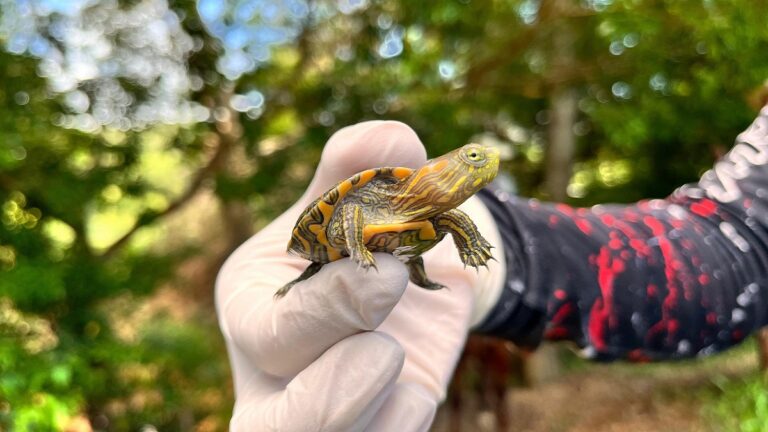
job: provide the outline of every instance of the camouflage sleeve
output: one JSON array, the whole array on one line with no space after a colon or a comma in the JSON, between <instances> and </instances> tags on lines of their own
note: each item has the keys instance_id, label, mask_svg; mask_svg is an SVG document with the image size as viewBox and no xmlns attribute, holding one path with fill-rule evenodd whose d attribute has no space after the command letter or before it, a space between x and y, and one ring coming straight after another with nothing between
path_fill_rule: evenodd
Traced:
<instances>
[{"instance_id":1,"label":"camouflage sleeve","mask_svg":"<svg viewBox=\"0 0 768 432\"><path fill-rule=\"evenodd\" d=\"M576 341L588 357L605 360L622 359L642 361L691 357L719 352L744 340L750 333L768 323L768 106L750 127L737 138L735 147L704 174L698 183L682 186L666 199L645 201L630 205L600 205L585 209L518 198L491 186L480 195L496 219L505 245L508 277L499 301L477 330L483 333L504 337L524 346L535 346L543 339Z\"/></svg>"}]
</instances>

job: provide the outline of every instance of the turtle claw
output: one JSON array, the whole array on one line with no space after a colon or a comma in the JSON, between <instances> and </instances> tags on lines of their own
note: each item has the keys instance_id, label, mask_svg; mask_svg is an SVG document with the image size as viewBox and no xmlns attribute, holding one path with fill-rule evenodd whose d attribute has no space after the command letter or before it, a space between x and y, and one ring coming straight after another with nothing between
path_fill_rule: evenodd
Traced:
<instances>
[{"instance_id":1,"label":"turtle claw","mask_svg":"<svg viewBox=\"0 0 768 432\"><path fill-rule=\"evenodd\" d=\"M274 300L278 300L286 295L289 290L295 285L295 281L287 284L278 290L273 296Z\"/></svg>"},{"instance_id":2,"label":"turtle claw","mask_svg":"<svg viewBox=\"0 0 768 432\"><path fill-rule=\"evenodd\" d=\"M379 271L377 266L375 262L373 262L369 265L363 265L362 268L366 271L368 271L372 269L378 273Z\"/></svg>"},{"instance_id":3,"label":"turtle claw","mask_svg":"<svg viewBox=\"0 0 768 432\"><path fill-rule=\"evenodd\" d=\"M490 251L491 245L486 242L481 243L481 244L466 248L460 255L465 267L468 265L478 270L480 266L488 267L487 262L492 259L495 260L495 259Z\"/></svg>"},{"instance_id":4,"label":"turtle claw","mask_svg":"<svg viewBox=\"0 0 768 432\"><path fill-rule=\"evenodd\" d=\"M375 260L371 252L366 249L363 251L365 252L356 250L351 253L350 258L357 264L358 270L362 269L366 271L372 268L378 272L378 268L376 264Z\"/></svg>"},{"instance_id":5,"label":"turtle claw","mask_svg":"<svg viewBox=\"0 0 768 432\"><path fill-rule=\"evenodd\" d=\"M419 286L427 290L436 290L447 289L447 287L441 284L435 282L427 281L430 283L424 283L420 285Z\"/></svg>"},{"instance_id":6,"label":"turtle claw","mask_svg":"<svg viewBox=\"0 0 768 432\"><path fill-rule=\"evenodd\" d=\"M417 255L416 246L399 246L393 251L393 255L402 262L406 263L413 259Z\"/></svg>"}]
</instances>

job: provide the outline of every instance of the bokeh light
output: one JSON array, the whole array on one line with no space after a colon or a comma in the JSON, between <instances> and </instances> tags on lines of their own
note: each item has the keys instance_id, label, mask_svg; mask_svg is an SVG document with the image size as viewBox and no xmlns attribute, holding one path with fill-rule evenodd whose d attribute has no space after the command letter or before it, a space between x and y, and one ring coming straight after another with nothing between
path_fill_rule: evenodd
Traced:
<instances>
[{"instance_id":1,"label":"bokeh light","mask_svg":"<svg viewBox=\"0 0 768 432\"><path fill-rule=\"evenodd\" d=\"M105 126L123 130L143 128L154 123L190 123L208 119L208 109L187 99L195 78L189 75L186 63L195 46L194 41L182 28L178 14L169 8L166 0L143 0L127 9L120 8L117 0L30 1L1 0L0 32L9 51L20 54L25 53L40 59L38 74L46 79L51 93L60 96L67 112L58 120L59 126L94 132Z\"/></svg>"}]
</instances>

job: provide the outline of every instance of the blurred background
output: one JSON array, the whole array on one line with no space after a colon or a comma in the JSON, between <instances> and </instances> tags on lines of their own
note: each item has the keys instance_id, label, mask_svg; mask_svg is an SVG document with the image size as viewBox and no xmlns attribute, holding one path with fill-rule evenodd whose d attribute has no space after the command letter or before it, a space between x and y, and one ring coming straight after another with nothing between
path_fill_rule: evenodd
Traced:
<instances>
[{"instance_id":1,"label":"blurred background","mask_svg":"<svg viewBox=\"0 0 768 432\"><path fill-rule=\"evenodd\" d=\"M309 182L325 141L340 127L369 119L396 119L412 125L433 156L474 140L501 146L512 185L522 195L583 205L663 197L682 183L693 181L733 144L734 137L750 123L765 100L768 75L768 0L449 0L434 2L379 0L0 0L0 430L225 431L233 401L229 369L211 297L217 269L233 249L292 203ZM768 430L768 390L760 376L754 341L710 360L656 365L596 365L582 362L563 348L548 346L532 357L505 343L473 337L433 430L639 431Z\"/></svg>"}]
</instances>

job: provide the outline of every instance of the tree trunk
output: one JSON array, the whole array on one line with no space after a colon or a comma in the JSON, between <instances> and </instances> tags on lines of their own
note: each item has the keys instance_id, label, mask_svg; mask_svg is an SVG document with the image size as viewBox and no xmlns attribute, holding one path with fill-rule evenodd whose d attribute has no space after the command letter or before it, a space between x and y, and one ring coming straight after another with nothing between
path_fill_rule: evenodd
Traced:
<instances>
[{"instance_id":1,"label":"tree trunk","mask_svg":"<svg viewBox=\"0 0 768 432\"><path fill-rule=\"evenodd\" d=\"M575 149L575 137L573 131L573 127L576 121L577 103L575 92L568 88L556 88L550 97L550 120L548 128L549 145L548 145L545 177L546 181L546 190L550 198L555 201L561 201L566 198L566 194L572 171L572 166Z\"/></svg>"},{"instance_id":2,"label":"tree trunk","mask_svg":"<svg viewBox=\"0 0 768 432\"><path fill-rule=\"evenodd\" d=\"M554 201L563 201L567 196L567 188L570 181L576 141L573 131L577 116L577 94L571 83L562 81L563 72L573 69L575 62L573 47L575 37L565 11L572 3L567 1L553 1L549 3L547 12L553 22L552 47L550 60L551 66L548 80L550 84L549 101L548 143L546 154L545 188L549 198ZM532 384L542 383L561 374L560 355L561 348L545 343L526 360L527 381Z\"/></svg>"},{"instance_id":3,"label":"tree trunk","mask_svg":"<svg viewBox=\"0 0 768 432\"><path fill-rule=\"evenodd\" d=\"M759 368L764 374L768 375L768 326L758 331L755 336L757 340L758 344L758 350Z\"/></svg>"}]
</instances>

